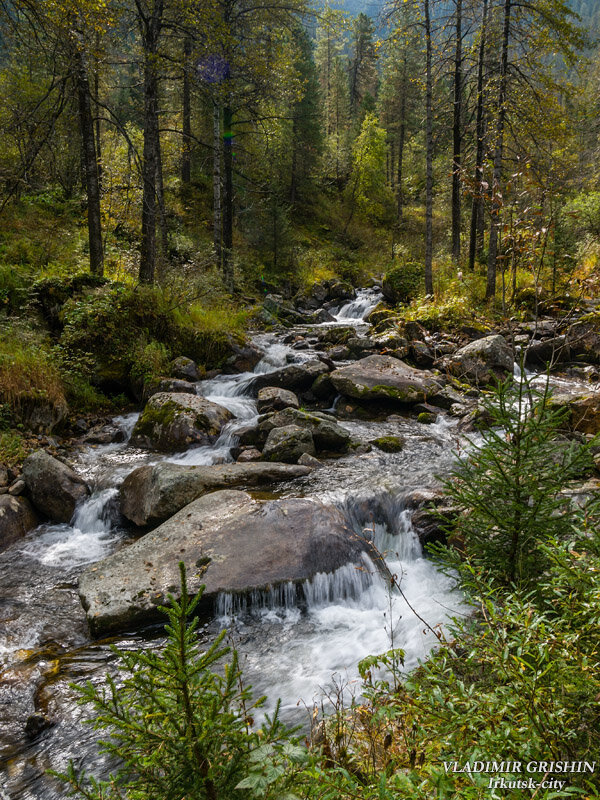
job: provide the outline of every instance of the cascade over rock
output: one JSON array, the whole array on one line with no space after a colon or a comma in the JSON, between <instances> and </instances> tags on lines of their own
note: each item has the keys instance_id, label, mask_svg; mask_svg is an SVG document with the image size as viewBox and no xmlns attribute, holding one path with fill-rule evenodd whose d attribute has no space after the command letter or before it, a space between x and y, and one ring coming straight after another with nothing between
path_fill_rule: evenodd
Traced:
<instances>
[{"instance_id":1,"label":"cascade over rock","mask_svg":"<svg viewBox=\"0 0 600 800\"><path fill-rule=\"evenodd\" d=\"M197 593L201 584L206 585L204 599L213 599L222 591L241 595L289 582L299 583L323 572L332 572L344 564L359 563L364 552L376 557L370 544L351 529L341 511L312 499L294 498L259 503L242 491L223 490L197 499L155 530L86 570L80 577L79 592L93 634L99 635L142 625L160 618L157 606L166 602L169 593L179 596L179 562L183 561L186 567L190 593Z\"/></svg>"}]
</instances>

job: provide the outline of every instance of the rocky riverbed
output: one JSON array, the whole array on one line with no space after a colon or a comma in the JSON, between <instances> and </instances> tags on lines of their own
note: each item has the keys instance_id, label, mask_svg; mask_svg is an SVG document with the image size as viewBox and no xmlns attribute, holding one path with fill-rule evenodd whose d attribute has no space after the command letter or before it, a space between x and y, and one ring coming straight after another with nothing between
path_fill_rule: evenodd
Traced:
<instances>
[{"instance_id":1,"label":"rocky riverbed","mask_svg":"<svg viewBox=\"0 0 600 800\"><path fill-rule=\"evenodd\" d=\"M1 798L53 800L65 793L44 771L63 768L70 757L95 772L105 769L92 732L82 724L89 710L79 707L70 682L100 681L115 662L109 646L152 647L162 640L155 607L177 588L177 562L184 559L193 588L207 584L203 630L208 638L227 624L239 649L246 680L273 702L281 696L286 717L297 721L324 693L357 692L357 663L363 656L398 646L406 650L408 670L436 643L400 595L389 590L389 571L397 575L411 604L432 628L464 610L451 582L423 557L422 542L440 535L428 507L440 501L436 480L487 420L478 405L479 393L495 379L511 374L520 347L534 369L549 352L561 372L554 381L558 402L569 406L569 436L589 436L600 429L599 338L589 322L579 321L562 333L555 324L520 325L509 331L465 331L451 335L429 332L415 322L399 329L392 312L383 308L378 288L358 292L328 287L319 296L302 298L292 307L276 297L265 301L265 321L277 326L273 333L255 335L243 364L203 382L185 357L150 394L141 413L120 417L92 432L70 456L70 467L42 452L31 457L0 497L0 616L0 716Z\"/></svg>"}]
</instances>

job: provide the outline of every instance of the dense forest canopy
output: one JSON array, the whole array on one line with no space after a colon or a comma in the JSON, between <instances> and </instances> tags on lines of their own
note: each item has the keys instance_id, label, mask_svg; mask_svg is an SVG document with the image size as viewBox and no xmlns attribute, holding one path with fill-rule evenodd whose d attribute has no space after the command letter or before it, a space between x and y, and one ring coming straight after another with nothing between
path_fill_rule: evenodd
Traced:
<instances>
[{"instance_id":1,"label":"dense forest canopy","mask_svg":"<svg viewBox=\"0 0 600 800\"><path fill-rule=\"evenodd\" d=\"M416 0L340 9L328 3L311 7L303 0L251 3L246 0L199 2L192 0L87 0L83 2L3 0L2 12L0 193L5 265L49 264L67 257L75 271L87 264L94 275L136 276L145 283L162 280L185 262L202 274L215 268L228 292L265 282L298 287L299 276L314 276L315 264L356 280L361 272L384 271L392 258L422 261L425 290L431 294L455 268L486 275L485 297L494 297L501 277L504 303L525 283L564 288L581 264L581 248L593 244L597 200L596 59L593 38L595 4L546 0L527 5L508 0ZM75 226L70 247L52 237L43 254L12 252L9 222L23 202L42 202L87 217L87 228ZM13 244L16 249L41 247L34 231L28 243Z\"/></svg>"}]
</instances>

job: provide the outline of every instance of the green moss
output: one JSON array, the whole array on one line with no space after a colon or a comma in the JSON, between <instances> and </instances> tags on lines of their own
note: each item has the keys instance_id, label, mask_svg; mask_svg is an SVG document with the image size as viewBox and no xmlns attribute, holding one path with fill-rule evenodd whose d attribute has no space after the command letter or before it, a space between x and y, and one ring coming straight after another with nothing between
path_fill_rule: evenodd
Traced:
<instances>
[{"instance_id":1,"label":"green moss","mask_svg":"<svg viewBox=\"0 0 600 800\"><path fill-rule=\"evenodd\" d=\"M422 424L431 424L435 423L436 419L436 414L429 412L420 412L417 418L417 421Z\"/></svg>"},{"instance_id":2,"label":"green moss","mask_svg":"<svg viewBox=\"0 0 600 800\"><path fill-rule=\"evenodd\" d=\"M161 427L169 425L175 420L177 413L182 408L170 399L158 405L151 402L146 405L135 427L135 435L150 436L156 427Z\"/></svg>"},{"instance_id":3,"label":"green moss","mask_svg":"<svg viewBox=\"0 0 600 800\"><path fill-rule=\"evenodd\" d=\"M405 445L405 441L403 437L397 436L389 435L376 438L369 443L375 446L382 451L389 453L396 453L402 451Z\"/></svg>"}]
</instances>

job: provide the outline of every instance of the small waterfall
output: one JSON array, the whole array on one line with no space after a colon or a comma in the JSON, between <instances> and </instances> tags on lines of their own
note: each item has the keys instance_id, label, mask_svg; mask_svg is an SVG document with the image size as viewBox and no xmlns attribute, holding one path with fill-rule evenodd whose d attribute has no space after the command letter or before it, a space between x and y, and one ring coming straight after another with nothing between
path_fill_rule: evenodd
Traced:
<instances>
[{"instance_id":1,"label":"small waterfall","mask_svg":"<svg viewBox=\"0 0 600 800\"><path fill-rule=\"evenodd\" d=\"M377 305L382 299L382 295L378 290L372 289L358 290L355 300L342 306L338 312L333 315L338 322L350 323L355 322L363 322L365 318Z\"/></svg>"},{"instance_id":2,"label":"small waterfall","mask_svg":"<svg viewBox=\"0 0 600 800\"><path fill-rule=\"evenodd\" d=\"M76 508L71 524L49 524L41 526L39 533L22 548L22 552L34 557L42 563L51 566L68 566L76 564L81 565L99 560L109 554L120 536L117 526L119 515L117 499L118 495L118 487L110 487L95 492Z\"/></svg>"},{"instance_id":3,"label":"small waterfall","mask_svg":"<svg viewBox=\"0 0 600 800\"><path fill-rule=\"evenodd\" d=\"M302 589L308 610L313 610L329 604L342 602L346 603L360 601L364 593L375 581L380 580L379 571L367 555L363 553L362 564L346 564L332 573L318 573L310 580L303 582Z\"/></svg>"},{"instance_id":4,"label":"small waterfall","mask_svg":"<svg viewBox=\"0 0 600 800\"><path fill-rule=\"evenodd\" d=\"M414 561L422 556L421 547L412 523L410 510L405 507L403 496L386 492L381 494L346 498L341 504L342 510L357 533L368 538L379 552L388 560L407 562Z\"/></svg>"}]
</instances>

